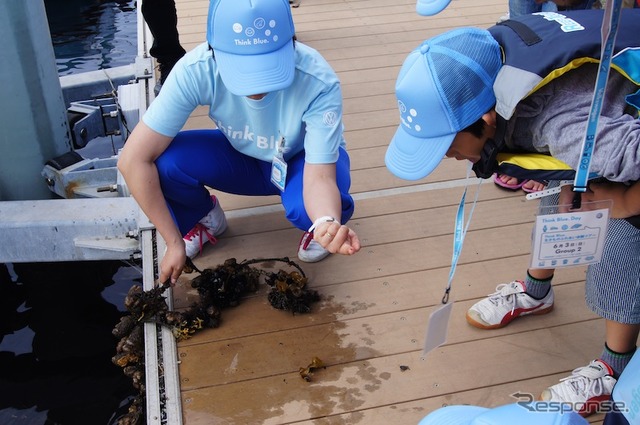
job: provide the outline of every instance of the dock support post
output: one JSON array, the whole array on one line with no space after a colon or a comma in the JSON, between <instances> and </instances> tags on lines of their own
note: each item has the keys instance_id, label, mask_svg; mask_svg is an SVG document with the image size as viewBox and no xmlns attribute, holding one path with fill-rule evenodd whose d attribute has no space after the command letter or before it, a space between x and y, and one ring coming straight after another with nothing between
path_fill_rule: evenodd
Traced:
<instances>
[{"instance_id":1,"label":"dock support post","mask_svg":"<svg viewBox=\"0 0 640 425\"><path fill-rule=\"evenodd\" d=\"M0 201L50 199L52 195L41 173L45 161L68 152L71 148L66 111L58 74L43 0L24 0L18 1L0 0L0 39L3 43L0 64L0 150Z\"/></svg>"}]
</instances>

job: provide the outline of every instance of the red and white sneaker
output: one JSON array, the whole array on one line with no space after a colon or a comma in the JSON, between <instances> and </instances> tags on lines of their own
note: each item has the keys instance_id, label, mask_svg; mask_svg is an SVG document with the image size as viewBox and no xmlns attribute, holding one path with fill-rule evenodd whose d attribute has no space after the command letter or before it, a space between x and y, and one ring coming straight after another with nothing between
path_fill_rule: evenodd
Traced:
<instances>
[{"instance_id":1,"label":"red and white sneaker","mask_svg":"<svg viewBox=\"0 0 640 425\"><path fill-rule=\"evenodd\" d=\"M227 223L225 215L216 197L212 194L213 207L211 211L205 216L183 237L186 249L186 255L191 258L195 257L202 252L203 245L207 242L214 244L217 242L216 236L221 235L227 228Z\"/></svg>"},{"instance_id":2,"label":"red and white sneaker","mask_svg":"<svg viewBox=\"0 0 640 425\"><path fill-rule=\"evenodd\" d=\"M617 381L613 376L613 370L608 364L601 360L592 360L589 365L575 369L569 377L562 378L559 383L544 390L541 395L541 400L569 404L573 410L585 417L597 412L602 403L611 399L611 394L614 386Z\"/></svg>"},{"instance_id":3,"label":"red and white sneaker","mask_svg":"<svg viewBox=\"0 0 640 425\"><path fill-rule=\"evenodd\" d=\"M298 258L302 261L311 263L320 261L327 257L331 253L325 249L317 242L313 238L313 232L305 232L302 237L299 244L298 253Z\"/></svg>"},{"instance_id":4,"label":"red and white sneaker","mask_svg":"<svg viewBox=\"0 0 640 425\"><path fill-rule=\"evenodd\" d=\"M475 327L483 329L494 329L504 327L517 317L531 314L536 315L544 314L549 312L553 309L554 299L553 288L550 288L546 296L539 300L532 297L525 292L526 288L524 282L516 280L510 283L497 285L495 292L472 306L468 311L466 315L467 322Z\"/></svg>"}]
</instances>

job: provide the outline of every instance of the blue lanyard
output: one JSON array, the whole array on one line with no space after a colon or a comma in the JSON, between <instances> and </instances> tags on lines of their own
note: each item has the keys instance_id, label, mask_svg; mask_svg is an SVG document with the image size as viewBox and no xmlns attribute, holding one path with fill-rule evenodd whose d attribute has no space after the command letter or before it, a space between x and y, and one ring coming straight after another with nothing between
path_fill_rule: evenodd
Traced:
<instances>
[{"instance_id":1,"label":"blue lanyard","mask_svg":"<svg viewBox=\"0 0 640 425\"><path fill-rule=\"evenodd\" d=\"M466 181L464 190L457 211L454 229L453 251L450 271L448 279L448 283L442 300L442 304L446 304L448 301L454 275L457 264L462 248L465 236L469 226L478 199L480 186L483 180L479 178L479 180L475 196L466 224L464 224L464 210L469 178L473 165L470 161L467 170Z\"/></svg>"},{"instance_id":2,"label":"blue lanyard","mask_svg":"<svg viewBox=\"0 0 640 425\"><path fill-rule=\"evenodd\" d=\"M610 68L614 44L618 29L619 18L621 11L622 0L607 0L601 30L602 43L600 64L595 86L591 107L589 114L586 132L579 163L577 169L574 184L574 189L573 209L580 209L580 192L586 192L590 166L595 143L598 120L600 115Z\"/></svg>"}]
</instances>

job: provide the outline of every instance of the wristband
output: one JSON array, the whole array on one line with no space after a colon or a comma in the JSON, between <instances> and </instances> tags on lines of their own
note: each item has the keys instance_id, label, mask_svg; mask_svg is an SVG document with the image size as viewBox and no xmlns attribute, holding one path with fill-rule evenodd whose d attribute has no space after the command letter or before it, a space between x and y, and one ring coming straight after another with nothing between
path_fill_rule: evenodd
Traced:
<instances>
[{"instance_id":1,"label":"wristband","mask_svg":"<svg viewBox=\"0 0 640 425\"><path fill-rule=\"evenodd\" d=\"M313 232L314 229L320 224L324 222L333 222L337 221L334 217L330 216L322 216L314 221L314 222L308 230L309 233Z\"/></svg>"}]
</instances>

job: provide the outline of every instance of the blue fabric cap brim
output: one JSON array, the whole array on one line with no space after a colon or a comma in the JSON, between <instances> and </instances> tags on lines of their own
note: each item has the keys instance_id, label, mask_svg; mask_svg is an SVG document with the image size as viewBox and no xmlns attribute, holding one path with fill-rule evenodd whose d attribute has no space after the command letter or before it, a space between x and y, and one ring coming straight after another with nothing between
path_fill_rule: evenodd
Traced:
<instances>
[{"instance_id":1,"label":"blue fabric cap brim","mask_svg":"<svg viewBox=\"0 0 640 425\"><path fill-rule=\"evenodd\" d=\"M546 425L588 425L588 421L569 408L565 406L566 411L558 411L559 406L552 406L556 409L550 409L549 403L535 402L521 405L517 403L509 404L490 409L475 406L461 405L449 406L441 408L428 415L420 421L418 425Z\"/></svg>"},{"instance_id":2,"label":"blue fabric cap brim","mask_svg":"<svg viewBox=\"0 0 640 425\"><path fill-rule=\"evenodd\" d=\"M230 92L236 95L243 96L268 93L287 88L292 84L295 74L295 53L293 39L280 49L265 54L257 55L246 55L230 54L220 50L213 50L220 75L225 85Z\"/></svg>"},{"instance_id":3,"label":"blue fabric cap brim","mask_svg":"<svg viewBox=\"0 0 640 425\"><path fill-rule=\"evenodd\" d=\"M454 406L447 406L436 410L420 421L418 425L469 425L474 418L489 410L488 408L465 405L458 405Z\"/></svg>"},{"instance_id":4,"label":"blue fabric cap brim","mask_svg":"<svg viewBox=\"0 0 640 425\"><path fill-rule=\"evenodd\" d=\"M429 16L436 15L447 7L452 0L418 0L416 6L416 10L418 14L425 16Z\"/></svg>"},{"instance_id":5,"label":"blue fabric cap brim","mask_svg":"<svg viewBox=\"0 0 640 425\"><path fill-rule=\"evenodd\" d=\"M450 147L456 133L427 139L413 136L407 133L401 124L395 134L387 150L385 157L385 163L388 169L395 175L400 178L408 180L417 180L426 176L432 172L442 160Z\"/></svg>"}]
</instances>

